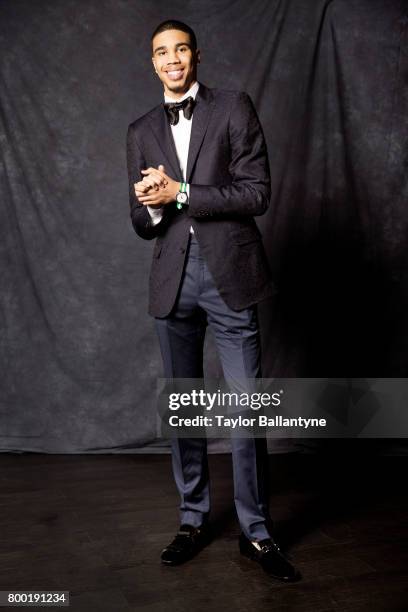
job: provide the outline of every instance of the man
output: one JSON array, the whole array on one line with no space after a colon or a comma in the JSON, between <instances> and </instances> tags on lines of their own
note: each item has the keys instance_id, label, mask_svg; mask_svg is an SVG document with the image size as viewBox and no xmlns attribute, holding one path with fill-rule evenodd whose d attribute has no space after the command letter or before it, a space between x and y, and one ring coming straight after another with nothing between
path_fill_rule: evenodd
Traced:
<instances>
[{"instance_id":1,"label":"man","mask_svg":"<svg viewBox=\"0 0 408 612\"><path fill-rule=\"evenodd\" d=\"M242 92L212 89L197 81L197 65L201 61L194 31L182 22L172 20L161 23L152 35L153 66L164 88L164 102L131 124L128 129L127 146L131 217L136 234L147 240L157 238L153 253L149 290L149 313L155 318L166 378L202 378L204 338L207 324L212 327L225 378L233 389L246 379L261 377L257 303L274 293L261 236L253 217L266 212L270 197L270 181L268 157L262 129L249 96ZM240 553L259 562L270 575L286 581L296 580L300 577L272 539L268 526L271 522L268 511L266 439L231 438L235 504L242 532L239 541ZM206 438L200 439L172 439L172 462L175 481L181 497L180 515L181 525L176 537L162 552L161 561L174 566L190 559L209 541L208 519L210 507Z\"/></svg>"}]
</instances>

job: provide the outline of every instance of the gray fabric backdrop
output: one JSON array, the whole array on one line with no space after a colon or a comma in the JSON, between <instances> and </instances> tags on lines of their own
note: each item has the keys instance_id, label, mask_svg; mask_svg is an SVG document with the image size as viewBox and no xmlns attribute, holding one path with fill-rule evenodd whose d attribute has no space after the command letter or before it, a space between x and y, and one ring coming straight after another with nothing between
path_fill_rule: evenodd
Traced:
<instances>
[{"instance_id":1,"label":"gray fabric backdrop","mask_svg":"<svg viewBox=\"0 0 408 612\"><path fill-rule=\"evenodd\" d=\"M161 373L161 361L152 321L147 314L147 279L153 245L136 237L130 224L124 138L129 123L162 100L162 88L152 72L149 43L151 31L164 18L179 18L191 24L196 31L202 53L199 77L206 85L250 92L260 116L269 147L273 192L270 211L258 221L281 294L260 306L265 376L407 376L407 139L408 11L406 2L395 0L247 0L208 2L125 0L2 0L0 5L1 237L1 348L0 449L55 452L131 452L155 442L155 380ZM207 339L206 372L214 374L220 371L211 337Z\"/></svg>"}]
</instances>

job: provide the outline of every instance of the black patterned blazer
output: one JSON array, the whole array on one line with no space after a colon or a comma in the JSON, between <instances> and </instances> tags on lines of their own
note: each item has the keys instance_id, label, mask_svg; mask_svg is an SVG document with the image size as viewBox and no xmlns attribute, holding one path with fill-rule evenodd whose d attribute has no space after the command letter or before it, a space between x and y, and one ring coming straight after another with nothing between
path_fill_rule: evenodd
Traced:
<instances>
[{"instance_id":1,"label":"black patterned blazer","mask_svg":"<svg viewBox=\"0 0 408 612\"><path fill-rule=\"evenodd\" d=\"M142 178L141 169L163 164L167 174L176 180L183 180L168 119L162 103L129 125L127 135L127 159L129 183L130 214L134 229L139 236L148 240L156 238L149 280L149 314L155 317L165 317L170 313L175 303L180 285L189 237L189 229L192 225L202 253L221 296L229 307L235 310L241 310L270 296L275 292L259 229L253 217L266 212L270 199L270 175L267 149L262 129L250 97L245 92L211 89L200 83L193 115L187 166L186 182L190 183L190 205L179 211L174 204L165 205L162 221L153 226L148 210L136 200L133 184Z\"/></svg>"}]
</instances>

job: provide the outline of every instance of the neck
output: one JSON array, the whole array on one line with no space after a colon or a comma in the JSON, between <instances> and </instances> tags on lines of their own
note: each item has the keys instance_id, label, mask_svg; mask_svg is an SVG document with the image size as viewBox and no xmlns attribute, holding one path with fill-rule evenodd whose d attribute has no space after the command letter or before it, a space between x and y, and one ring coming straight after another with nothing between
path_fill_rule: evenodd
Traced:
<instances>
[{"instance_id":1,"label":"neck","mask_svg":"<svg viewBox=\"0 0 408 612\"><path fill-rule=\"evenodd\" d=\"M187 85L185 87L183 91L179 91L175 92L168 90L169 91L164 90L165 95L176 100L180 99L184 95L185 95L196 82L196 79L195 79Z\"/></svg>"}]
</instances>

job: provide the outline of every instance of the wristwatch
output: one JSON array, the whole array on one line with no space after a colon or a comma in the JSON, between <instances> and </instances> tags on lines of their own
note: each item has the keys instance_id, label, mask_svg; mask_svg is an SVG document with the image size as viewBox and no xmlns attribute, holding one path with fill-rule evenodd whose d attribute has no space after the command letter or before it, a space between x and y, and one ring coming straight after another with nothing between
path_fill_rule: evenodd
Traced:
<instances>
[{"instance_id":1,"label":"wristwatch","mask_svg":"<svg viewBox=\"0 0 408 612\"><path fill-rule=\"evenodd\" d=\"M188 205L188 203L187 184L183 182L181 182L179 191L176 196L176 206L180 211L183 207L183 205Z\"/></svg>"}]
</instances>

